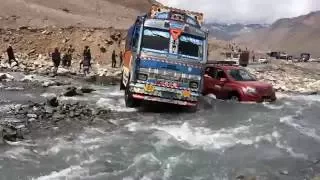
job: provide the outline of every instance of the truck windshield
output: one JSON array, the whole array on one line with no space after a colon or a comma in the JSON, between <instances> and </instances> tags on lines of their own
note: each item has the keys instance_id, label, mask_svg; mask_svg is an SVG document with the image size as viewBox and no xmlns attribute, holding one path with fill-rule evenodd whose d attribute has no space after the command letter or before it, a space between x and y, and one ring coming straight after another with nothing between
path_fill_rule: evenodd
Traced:
<instances>
[{"instance_id":1,"label":"truck windshield","mask_svg":"<svg viewBox=\"0 0 320 180\"><path fill-rule=\"evenodd\" d=\"M256 81L255 77L248 72L248 71L241 69L233 69L228 71L229 74L234 80L239 81Z\"/></svg>"},{"instance_id":2,"label":"truck windshield","mask_svg":"<svg viewBox=\"0 0 320 180\"><path fill-rule=\"evenodd\" d=\"M170 34L168 31L158 30L149 28L145 28L147 29L144 29L141 47L144 49L153 50L168 53L169 51Z\"/></svg>"},{"instance_id":3,"label":"truck windshield","mask_svg":"<svg viewBox=\"0 0 320 180\"><path fill-rule=\"evenodd\" d=\"M203 54L203 39L196 37L188 35L182 35L179 39L179 41L178 54L189 57L194 58L198 58L196 59L202 58Z\"/></svg>"}]
</instances>

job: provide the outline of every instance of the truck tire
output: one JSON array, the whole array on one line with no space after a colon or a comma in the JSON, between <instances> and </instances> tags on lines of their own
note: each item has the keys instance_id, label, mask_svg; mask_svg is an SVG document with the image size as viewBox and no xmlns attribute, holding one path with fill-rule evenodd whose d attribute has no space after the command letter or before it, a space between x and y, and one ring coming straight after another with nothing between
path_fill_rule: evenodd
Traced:
<instances>
[{"instance_id":1,"label":"truck tire","mask_svg":"<svg viewBox=\"0 0 320 180\"><path fill-rule=\"evenodd\" d=\"M132 93L131 91L130 93L130 82L129 79L125 88L125 101L126 107L132 108L137 107L140 105L140 101L133 98Z\"/></svg>"}]
</instances>

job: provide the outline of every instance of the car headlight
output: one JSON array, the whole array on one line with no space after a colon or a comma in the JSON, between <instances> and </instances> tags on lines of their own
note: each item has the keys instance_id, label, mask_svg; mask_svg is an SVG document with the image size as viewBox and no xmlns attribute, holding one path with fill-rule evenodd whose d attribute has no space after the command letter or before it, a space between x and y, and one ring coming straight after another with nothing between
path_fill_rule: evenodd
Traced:
<instances>
[{"instance_id":1,"label":"car headlight","mask_svg":"<svg viewBox=\"0 0 320 180\"><path fill-rule=\"evenodd\" d=\"M251 87L244 87L243 90L245 93L250 94L256 94L257 92L255 88Z\"/></svg>"},{"instance_id":2,"label":"car headlight","mask_svg":"<svg viewBox=\"0 0 320 180\"><path fill-rule=\"evenodd\" d=\"M198 88L198 83L193 81L192 80L189 84L189 87L194 89Z\"/></svg>"},{"instance_id":3,"label":"car headlight","mask_svg":"<svg viewBox=\"0 0 320 180\"><path fill-rule=\"evenodd\" d=\"M139 73L138 76L138 80L146 81L148 77L146 74Z\"/></svg>"}]
</instances>

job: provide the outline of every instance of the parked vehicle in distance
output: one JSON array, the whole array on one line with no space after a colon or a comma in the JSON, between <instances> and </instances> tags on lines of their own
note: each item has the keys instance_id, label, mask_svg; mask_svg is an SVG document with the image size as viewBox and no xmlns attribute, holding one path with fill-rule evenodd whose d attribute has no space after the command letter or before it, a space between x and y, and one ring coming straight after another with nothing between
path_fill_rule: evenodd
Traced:
<instances>
[{"instance_id":1,"label":"parked vehicle in distance","mask_svg":"<svg viewBox=\"0 0 320 180\"><path fill-rule=\"evenodd\" d=\"M269 60L267 58L263 57L262 57L258 59L258 62L261 63L265 64L269 63Z\"/></svg>"},{"instance_id":2,"label":"parked vehicle in distance","mask_svg":"<svg viewBox=\"0 0 320 180\"><path fill-rule=\"evenodd\" d=\"M307 53L301 53L300 60L298 61L306 62L310 60L311 56L311 54Z\"/></svg>"},{"instance_id":3,"label":"parked vehicle in distance","mask_svg":"<svg viewBox=\"0 0 320 180\"><path fill-rule=\"evenodd\" d=\"M250 54L250 52L248 51L242 51L240 54L239 61L239 65L245 67L249 64Z\"/></svg>"},{"instance_id":4,"label":"parked vehicle in distance","mask_svg":"<svg viewBox=\"0 0 320 180\"><path fill-rule=\"evenodd\" d=\"M203 95L214 94L217 99L229 100L247 102L272 102L276 100L275 90L273 89L272 85L264 82L257 81L255 77L242 67L235 65L216 63L208 64L207 63L206 68L204 82Z\"/></svg>"}]
</instances>

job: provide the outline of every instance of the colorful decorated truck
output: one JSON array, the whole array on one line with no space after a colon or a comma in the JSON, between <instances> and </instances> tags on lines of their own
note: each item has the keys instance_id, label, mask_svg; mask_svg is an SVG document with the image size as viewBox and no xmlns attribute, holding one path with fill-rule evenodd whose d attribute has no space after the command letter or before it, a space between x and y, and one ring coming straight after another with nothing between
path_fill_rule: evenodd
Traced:
<instances>
[{"instance_id":1,"label":"colorful decorated truck","mask_svg":"<svg viewBox=\"0 0 320 180\"><path fill-rule=\"evenodd\" d=\"M135 22L128 31L123 58L122 75L120 85L120 89L125 91L125 101L127 107L134 107L139 106L142 101L150 101L174 104L184 106L188 106L196 111L203 84L204 65L207 61L208 31L202 27L204 14L172 8L160 5L153 5L148 13L142 16L138 16Z\"/></svg>"}]
</instances>

